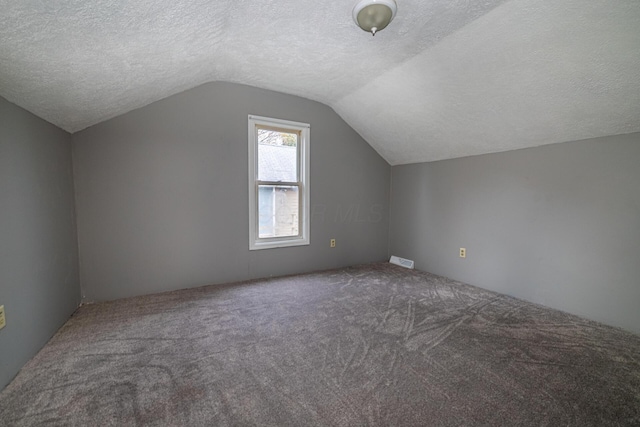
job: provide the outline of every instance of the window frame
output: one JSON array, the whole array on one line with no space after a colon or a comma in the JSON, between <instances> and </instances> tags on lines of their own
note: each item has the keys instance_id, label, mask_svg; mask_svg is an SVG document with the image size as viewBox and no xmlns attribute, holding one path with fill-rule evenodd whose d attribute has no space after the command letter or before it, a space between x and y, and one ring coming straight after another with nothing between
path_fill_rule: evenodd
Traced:
<instances>
[{"instance_id":1,"label":"window frame","mask_svg":"<svg viewBox=\"0 0 640 427\"><path fill-rule=\"evenodd\" d=\"M309 221L310 201L309 181L310 149L310 124L253 115L248 115L248 149L249 229L249 250L255 250L310 245ZM297 165L298 173L296 182L275 182L258 180L258 127L300 134L297 144ZM259 237L259 205L258 201L260 185L289 186L297 186L299 199L298 206L298 219L299 223L297 236L269 237Z\"/></svg>"}]
</instances>

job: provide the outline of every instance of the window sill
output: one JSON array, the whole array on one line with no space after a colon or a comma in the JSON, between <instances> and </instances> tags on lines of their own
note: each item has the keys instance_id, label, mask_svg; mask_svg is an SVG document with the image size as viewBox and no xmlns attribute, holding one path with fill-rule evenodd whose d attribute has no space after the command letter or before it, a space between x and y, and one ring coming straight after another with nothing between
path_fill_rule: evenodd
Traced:
<instances>
[{"instance_id":1,"label":"window sill","mask_svg":"<svg viewBox=\"0 0 640 427\"><path fill-rule=\"evenodd\" d=\"M252 242L249 249L252 250L256 250L269 249L291 247L308 245L310 244L308 239L301 238L297 238L298 239L276 240L264 241Z\"/></svg>"}]
</instances>

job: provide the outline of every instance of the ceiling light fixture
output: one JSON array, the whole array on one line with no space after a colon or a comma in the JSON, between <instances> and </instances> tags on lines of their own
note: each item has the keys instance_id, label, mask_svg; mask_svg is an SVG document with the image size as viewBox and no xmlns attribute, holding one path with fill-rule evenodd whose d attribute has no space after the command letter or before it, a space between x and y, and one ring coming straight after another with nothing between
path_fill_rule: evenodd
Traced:
<instances>
[{"instance_id":1,"label":"ceiling light fixture","mask_svg":"<svg viewBox=\"0 0 640 427\"><path fill-rule=\"evenodd\" d=\"M395 0L360 0L355 6L353 10L353 19L359 27L365 31L370 32L375 36L376 32L383 30L394 18L397 10L397 5Z\"/></svg>"}]
</instances>

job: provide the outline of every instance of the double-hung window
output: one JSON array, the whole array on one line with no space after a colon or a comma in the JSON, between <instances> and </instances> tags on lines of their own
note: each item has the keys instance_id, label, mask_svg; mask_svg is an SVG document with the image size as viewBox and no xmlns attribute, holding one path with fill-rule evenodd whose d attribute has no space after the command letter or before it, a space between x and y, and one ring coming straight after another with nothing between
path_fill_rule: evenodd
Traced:
<instances>
[{"instance_id":1,"label":"double-hung window","mask_svg":"<svg viewBox=\"0 0 640 427\"><path fill-rule=\"evenodd\" d=\"M303 245L309 245L309 146L310 128L309 124L249 115L248 121L249 163L249 209L250 250Z\"/></svg>"}]
</instances>

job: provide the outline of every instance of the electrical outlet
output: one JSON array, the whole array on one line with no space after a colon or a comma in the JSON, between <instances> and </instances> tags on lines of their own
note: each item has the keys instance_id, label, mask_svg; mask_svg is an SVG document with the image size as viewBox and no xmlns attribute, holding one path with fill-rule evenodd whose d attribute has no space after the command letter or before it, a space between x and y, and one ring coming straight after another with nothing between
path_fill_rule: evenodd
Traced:
<instances>
[{"instance_id":1,"label":"electrical outlet","mask_svg":"<svg viewBox=\"0 0 640 427\"><path fill-rule=\"evenodd\" d=\"M466 248L460 248L459 255L462 258L466 258Z\"/></svg>"},{"instance_id":2,"label":"electrical outlet","mask_svg":"<svg viewBox=\"0 0 640 427\"><path fill-rule=\"evenodd\" d=\"M336 246L336 239L331 239L330 242L330 246L331 248L335 248Z\"/></svg>"},{"instance_id":3,"label":"electrical outlet","mask_svg":"<svg viewBox=\"0 0 640 427\"><path fill-rule=\"evenodd\" d=\"M2 329L6 324L5 314L4 305L3 305L1 306L0 307L0 329Z\"/></svg>"}]
</instances>

